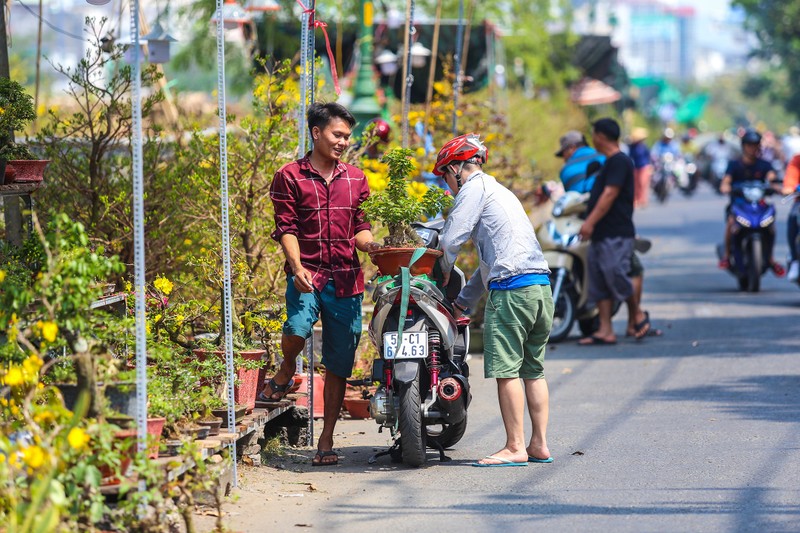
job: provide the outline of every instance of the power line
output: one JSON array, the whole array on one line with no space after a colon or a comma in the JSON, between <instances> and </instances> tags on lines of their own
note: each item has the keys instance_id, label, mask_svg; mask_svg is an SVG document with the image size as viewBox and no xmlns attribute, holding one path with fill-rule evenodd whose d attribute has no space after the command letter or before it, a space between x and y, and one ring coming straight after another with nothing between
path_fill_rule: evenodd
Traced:
<instances>
[{"instance_id":1,"label":"power line","mask_svg":"<svg viewBox=\"0 0 800 533\"><path fill-rule=\"evenodd\" d=\"M87 41L88 39L68 32L57 27L42 17L30 7L19 0L16 1L20 5L35 17L40 20L50 28L55 31L69 37L82 41Z\"/></svg>"}]
</instances>

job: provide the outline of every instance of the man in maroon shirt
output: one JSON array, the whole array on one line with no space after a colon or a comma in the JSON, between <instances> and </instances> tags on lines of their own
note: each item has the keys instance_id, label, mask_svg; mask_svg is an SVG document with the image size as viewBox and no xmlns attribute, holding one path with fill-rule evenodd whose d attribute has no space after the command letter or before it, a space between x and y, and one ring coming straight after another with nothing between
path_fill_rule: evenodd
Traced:
<instances>
[{"instance_id":1,"label":"man in maroon shirt","mask_svg":"<svg viewBox=\"0 0 800 533\"><path fill-rule=\"evenodd\" d=\"M270 191L270 197L274 205L276 229L271 236L281 244L286 260L287 287L286 296L287 319L283 326L281 344L284 359L277 373L266 385L260 400L277 400L284 396L291 385L297 358L318 319L322 319L322 363L326 368L324 395L324 426L318 442L318 451L312 462L315 467L337 464L338 456L333 450L333 432L342 405L347 379L351 374L362 325L361 305L364 288L364 280L356 250L367 252L378 247L359 206L369 195L367 179L361 170L339 160L348 145L355 120L347 109L336 103L313 103L308 110L307 118L314 148L300 160L284 165L275 175Z\"/></svg>"}]
</instances>

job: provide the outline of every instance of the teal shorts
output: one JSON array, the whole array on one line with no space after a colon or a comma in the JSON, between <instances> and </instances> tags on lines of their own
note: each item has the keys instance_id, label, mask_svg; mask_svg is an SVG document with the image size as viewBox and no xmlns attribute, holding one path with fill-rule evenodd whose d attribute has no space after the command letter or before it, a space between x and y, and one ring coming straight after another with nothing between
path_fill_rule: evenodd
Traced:
<instances>
[{"instance_id":1,"label":"teal shorts","mask_svg":"<svg viewBox=\"0 0 800 533\"><path fill-rule=\"evenodd\" d=\"M510 290L490 290L485 307L484 338L484 370L486 378L509 378L540 379L544 377L543 362L552 324L554 309L550 285L534 285Z\"/></svg>"},{"instance_id":2,"label":"teal shorts","mask_svg":"<svg viewBox=\"0 0 800 533\"><path fill-rule=\"evenodd\" d=\"M312 335L314 325L321 316L322 322L322 363L327 371L337 376L347 378L351 376L355 358L355 352L360 340L362 329L362 295L340 298L335 295L335 286L332 280L327 283L321 292L315 289L310 293L301 293L294 287L294 276L289 276L287 280L286 301L287 319L283 326L283 334L291 336L297 336L306 339Z\"/></svg>"}]
</instances>

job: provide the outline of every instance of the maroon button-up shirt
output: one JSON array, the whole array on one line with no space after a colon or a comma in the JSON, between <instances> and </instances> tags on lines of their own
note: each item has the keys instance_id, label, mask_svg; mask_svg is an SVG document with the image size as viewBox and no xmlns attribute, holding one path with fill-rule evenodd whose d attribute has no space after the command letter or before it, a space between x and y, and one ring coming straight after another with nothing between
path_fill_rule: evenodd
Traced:
<instances>
[{"instance_id":1,"label":"maroon button-up shirt","mask_svg":"<svg viewBox=\"0 0 800 533\"><path fill-rule=\"evenodd\" d=\"M361 231L370 229L370 224L365 221L360 205L369 195L368 183L364 173L354 166L339 162L335 168L332 181L327 185L324 179L311 165L308 154L301 159L283 166L275 175L270 190L270 197L274 205L276 229L270 236L279 242L283 234L292 234L298 238L301 263L313 276L313 288L321 291L329 280L333 279L338 297L349 297L364 292L364 280L355 246L355 235ZM286 261L285 272L291 274L290 266Z\"/></svg>"}]
</instances>

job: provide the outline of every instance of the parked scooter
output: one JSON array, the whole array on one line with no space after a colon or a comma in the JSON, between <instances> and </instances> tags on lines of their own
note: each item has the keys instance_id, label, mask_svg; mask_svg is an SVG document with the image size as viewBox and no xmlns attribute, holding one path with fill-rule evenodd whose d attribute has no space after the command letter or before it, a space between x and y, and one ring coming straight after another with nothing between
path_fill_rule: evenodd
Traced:
<instances>
[{"instance_id":1,"label":"parked scooter","mask_svg":"<svg viewBox=\"0 0 800 533\"><path fill-rule=\"evenodd\" d=\"M775 206L766 203L765 196L776 193L767 182L749 181L733 185L731 194L732 198L731 211L734 221L730 245L729 271L737 280L741 291L758 292L760 288L760 279L764 272L768 269L775 238ZM723 258L724 243L717 246L718 258Z\"/></svg>"},{"instance_id":2,"label":"parked scooter","mask_svg":"<svg viewBox=\"0 0 800 533\"><path fill-rule=\"evenodd\" d=\"M554 314L550 337L550 342L560 342L567 338L577 320L583 335L589 335L595 331L597 312L596 307L588 305L588 277L587 262L589 242L580 239L578 233L583 222L580 216L586 211L589 194L571 191L565 193L555 201L552 211L552 218L538 228L537 237L551 272L551 283L554 305Z\"/></svg>"},{"instance_id":3,"label":"parked scooter","mask_svg":"<svg viewBox=\"0 0 800 533\"><path fill-rule=\"evenodd\" d=\"M383 277L379 279L373 297L375 304L373 316L369 326L369 336L381 357L373 362L372 379L380 384L370 402L371 415L380 426L379 432L388 427L395 441L391 448L372 457L369 462L374 462L379 456L389 454L394 460L416 468L426 462L426 447L438 448L442 462L446 460L444 449L455 445L463 437L467 423L467 409L471 400L468 365L466 361L469 344L469 317L453 318L453 303L465 282L465 275L455 266L445 288L441 284L443 277L437 265L432 275ZM444 227L444 219L437 219L428 223L414 225L415 230L428 248L438 248L438 235Z\"/></svg>"}]
</instances>

